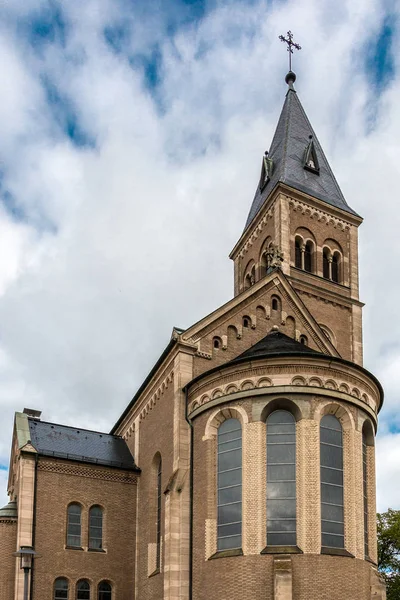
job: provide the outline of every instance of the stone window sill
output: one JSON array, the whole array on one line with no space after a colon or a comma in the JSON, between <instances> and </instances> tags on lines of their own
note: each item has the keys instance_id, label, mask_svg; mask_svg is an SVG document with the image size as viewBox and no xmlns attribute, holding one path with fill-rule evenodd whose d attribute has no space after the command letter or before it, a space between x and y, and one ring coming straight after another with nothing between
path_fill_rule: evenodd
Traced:
<instances>
[{"instance_id":1,"label":"stone window sill","mask_svg":"<svg viewBox=\"0 0 400 600\"><path fill-rule=\"evenodd\" d=\"M303 551L297 546L266 546L261 552L261 554L303 554Z\"/></svg>"},{"instance_id":2,"label":"stone window sill","mask_svg":"<svg viewBox=\"0 0 400 600\"><path fill-rule=\"evenodd\" d=\"M209 559L210 560L220 558L230 557L237 556L243 556L243 550L240 548L236 549L234 549L224 550L218 551L212 555Z\"/></svg>"},{"instance_id":3,"label":"stone window sill","mask_svg":"<svg viewBox=\"0 0 400 600\"><path fill-rule=\"evenodd\" d=\"M84 551L84 548L82 547L70 546L66 545L65 548L65 549L72 550Z\"/></svg>"},{"instance_id":4,"label":"stone window sill","mask_svg":"<svg viewBox=\"0 0 400 600\"><path fill-rule=\"evenodd\" d=\"M148 575L149 578L154 576L158 574L160 574L161 570L160 572L160 568L156 568L150 575Z\"/></svg>"},{"instance_id":5,"label":"stone window sill","mask_svg":"<svg viewBox=\"0 0 400 600\"><path fill-rule=\"evenodd\" d=\"M328 555L341 556L354 558L354 555L342 548L321 547L321 554Z\"/></svg>"},{"instance_id":6,"label":"stone window sill","mask_svg":"<svg viewBox=\"0 0 400 600\"><path fill-rule=\"evenodd\" d=\"M106 553L106 550L105 549L89 548L88 547L88 552L102 553Z\"/></svg>"}]
</instances>

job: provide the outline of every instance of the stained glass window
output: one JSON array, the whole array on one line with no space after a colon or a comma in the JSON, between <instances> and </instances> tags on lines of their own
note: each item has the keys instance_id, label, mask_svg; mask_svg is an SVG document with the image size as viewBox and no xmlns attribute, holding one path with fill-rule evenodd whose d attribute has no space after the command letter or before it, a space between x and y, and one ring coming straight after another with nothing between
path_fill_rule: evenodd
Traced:
<instances>
[{"instance_id":1,"label":"stained glass window","mask_svg":"<svg viewBox=\"0 0 400 600\"><path fill-rule=\"evenodd\" d=\"M289 546L296 545L296 432L295 419L289 411L277 410L270 414L267 420L267 544Z\"/></svg>"},{"instance_id":2,"label":"stained glass window","mask_svg":"<svg viewBox=\"0 0 400 600\"><path fill-rule=\"evenodd\" d=\"M240 422L236 419L228 419L220 425L218 432L218 472L217 476L218 496L217 506L218 514L217 549L222 550L240 548L242 541L242 431Z\"/></svg>"}]
</instances>

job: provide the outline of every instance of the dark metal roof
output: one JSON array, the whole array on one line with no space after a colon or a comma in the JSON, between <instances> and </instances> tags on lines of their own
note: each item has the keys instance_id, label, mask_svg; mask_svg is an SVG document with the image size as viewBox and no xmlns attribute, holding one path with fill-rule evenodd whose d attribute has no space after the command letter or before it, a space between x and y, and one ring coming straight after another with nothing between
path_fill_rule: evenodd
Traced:
<instances>
[{"instance_id":1,"label":"dark metal roof","mask_svg":"<svg viewBox=\"0 0 400 600\"><path fill-rule=\"evenodd\" d=\"M332 364L337 363L349 366L365 374L373 380L379 391L381 402L377 412L379 412L383 404L384 396L383 389L379 381L375 376L362 366L342 358L320 352L298 342L286 335L278 331L271 331L268 335L233 360L213 368L197 376L188 383L183 389L188 390L193 385L202 379L212 374L217 372L221 373L224 369L246 362L265 358L290 357L308 356L327 361Z\"/></svg>"},{"instance_id":2,"label":"dark metal roof","mask_svg":"<svg viewBox=\"0 0 400 600\"><path fill-rule=\"evenodd\" d=\"M0 509L0 520L1 518L8 519L16 519L18 516L17 508L17 504L16 501L10 501L9 503Z\"/></svg>"},{"instance_id":3,"label":"dark metal roof","mask_svg":"<svg viewBox=\"0 0 400 600\"><path fill-rule=\"evenodd\" d=\"M127 469L137 469L133 458L125 441L119 436L45 422L29 418L29 427L32 444L40 455L62 458L71 460Z\"/></svg>"},{"instance_id":4,"label":"dark metal roof","mask_svg":"<svg viewBox=\"0 0 400 600\"><path fill-rule=\"evenodd\" d=\"M288 354L292 355L296 353L320 356L322 353L296 341L292 338L278 331L272 331L265 337L236 358L229 362L228 364L230 364L247 359L257 358L273 354L275 356Z\"/></svg>"},{"instance_id":5,"label":"dark metal roof","mask_svg":"<svg viewBox=\"0 0 400 600\"><path fill-rule=\"evenodd\" d=\"M278 182L281 182L326 202L351 214L358 215L348 205L342 193L310 123L292 84L290 84L269 152L269 157L273 162L273 169L271 179L262 189L258 186L255 195L247 220L245 229L249 226ZM306 151L310 141L311 135L319 167L319 174L304 168Z\"/></svg>"}]
</instances>

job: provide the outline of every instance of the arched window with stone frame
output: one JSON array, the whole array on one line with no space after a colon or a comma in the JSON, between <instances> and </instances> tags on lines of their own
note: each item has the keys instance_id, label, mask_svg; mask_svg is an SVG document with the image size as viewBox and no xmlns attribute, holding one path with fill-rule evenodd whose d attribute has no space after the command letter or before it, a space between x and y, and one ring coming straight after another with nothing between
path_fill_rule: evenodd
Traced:
<instances>
[{"instance_id":1,"label":"arched window with stone frame","mask_svg":"<svg viewBox=\"0 0 400 600\"><path fill-rule=\"evenodd\" d=\"M246 269L245 267L244 284L244 288L245 290L250 288L255 283L256 279L256 269L254 260L250 260L247 264Z\"/></svg>"},{"instance_id":2,"label":"arched window with stone frame","mask_svg":"<svg viewBox=\"0 0 400 600\"><path fill-rule=\"evenodd\" d=\"M292 413L287 410L278 409L270 413L266 421L267 441L267 492L266 496L267 510L267 546L296 546L296 422Z\"/></svg>"},{"instance_id":3,"label":"arched window with stone frame","mask_svg":"<svg viewBox=\"0 0 400 600\"><path fill-rule=\"evenodd\" d=\"M76 589L76 600L91 600L90 597L90 585L88 581L86 580L81 580L77 582Z\"/></svg>"},{"instance_id":4,"label":"arched window with stone frame","mask_svg":"<svg viewBox=\"0 0 400 600\"><path fill-rule=\"evenodd\" d=\"M242 427L240 421L235 418L229 418L219 425L217 436L217 550L240 549L242 544Z\"/></svg>"},{"instance_id":5,"label":"arched window with stone frame","mask_svg":"<svg viewBox=\"0 0 400 600\"><path fill-rule=\"evenodd\" d=\"M67 530L66 543L67 547L81 547L81 522L82 508L79 503L72 503L68 505L67 512Z\"/></svg>"},{"instance_id":6,"label":"arched window with stone frame","mask_svg":"<svg viewBox=\"0 0 400 600\"><path fill-rule=\"evenodd\" d=\"M111 584L107 581L101 581L98 586L98 595L97 600L112 600L112 588Z\"/></svg>"},{"instance_id":7,"label":"arched window with stone frame","mask_svg":"<svg viewBox=\"0 0 400 600\"><path fill-rule=\"evenodd\" d=\"M271 265L270 264L272 248L273 244L270 236L268 236L264 242L261 250L259 264L260 265L259 270L259 274L260 278L265 277L268 273L270 269Z\"/></svg>"},{"instance_id":8,"label":"arched window with stone frame","mask_svg":"<svg viewBox=\"0 0 400 600\"><path fill-rule=\"evenodd\" d=\"M57 577L54 583L54 590L53 599L56 600L68 600L69 596L69 583L67 579L63 577Z\"/></svg>"},{"instance_id":9,"label":"arched window with stone frame","mask_svg":"<svg viewBox=\"0 0 400 600\"><path fill-rule=\"evenodd\" d=\"M330 267L331 259L331 253L329 248L325 247L323 249L323 277L326 279L331 279L331 265Z\"/></svg>"},{"instance_id":10,"label":"arched window with stone frame","mask_svg":"<svg viewBox=\"0 0 400 600\"><path fill-rule=\"evenodd\" d=\"M342 426L337 417L331 414L327 414L321 418L320 427L320 469L321 491L321 546L328 548L344 548L344 489L343 466L343 435Z\"/></svg>"},{"instance_id":11,"label":"arched window with stone frame","mask_svg":"<svg viewBox=\"0 0 400 600\"><path fill-rule=\"evenodd\" d=\"M303 244L303 238L299 236L295 236L295 267L299 269L303 268L302 250Z\"/></svg>"},{"instance_id":12,"label":"arched window with stone frame","mask_svg":"<svg viewBox=\"0 0 400 600\"><path fill-rule=\"evenodd\" d=\"M304 246L304 270L308 272L313 273L315 269L314 268L314 244L311 240L307 240Z\"/></svg>"},{"instance_id":13,"label":"arched window with stone frame","mask_svg":"<svg viewBox=\"0 0 400 600\"><path fill-rule=\"evenodd\" d=\"M90 550L99 550L103 549L103 510L101 506L97 505L93 505L89 510L89 543L88 545Z\"/></svg>"},{"instance_id":14,"label":"arched window with stone frame","mask_svg":"<svg viewBox=\"0 0 400 600\"><path fill-rule=\"evenodd\" d=\"M337 283L341 283L341 255L338 251L334 251L332 255L331 276L332 281L333 281Z\"/></svg>"}]
</instances>

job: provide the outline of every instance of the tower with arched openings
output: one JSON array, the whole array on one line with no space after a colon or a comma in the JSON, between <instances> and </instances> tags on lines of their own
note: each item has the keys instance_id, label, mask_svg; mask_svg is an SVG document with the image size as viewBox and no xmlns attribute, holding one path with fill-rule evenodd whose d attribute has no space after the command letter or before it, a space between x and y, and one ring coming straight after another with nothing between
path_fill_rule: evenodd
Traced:
<instances>
[{"instance_id":1,"label":"tower with arched openings","mask_svg":"<svg viewBox=\"0 0 400 600\"><path fill-rule=\"evenodd\" d=\"M23 546L34 546L42 558L35 560L29 575L30 600L92 599L103 600L205 600L385 600L385 590L377 573L374 441L384 394L378 380L362 366L362 306L358 293L358 228L363 220L346 202L294 88L295 76L291 71L286 78L288 90L269 152L263 156L261 174L243 233L230 255L234 263L234 296L230 301L186 330L174 328L170 342L108 435L42 422L38 411L27 410L16 415L8 489L11 503L0 511L0 600L22 600L24 580L12 551Z\"/></svg>"}]
</instances>

